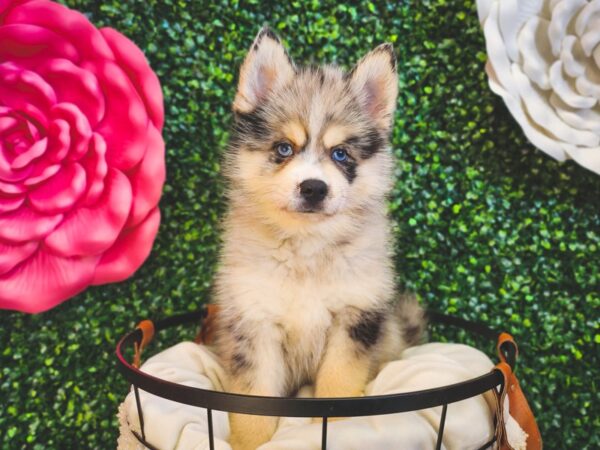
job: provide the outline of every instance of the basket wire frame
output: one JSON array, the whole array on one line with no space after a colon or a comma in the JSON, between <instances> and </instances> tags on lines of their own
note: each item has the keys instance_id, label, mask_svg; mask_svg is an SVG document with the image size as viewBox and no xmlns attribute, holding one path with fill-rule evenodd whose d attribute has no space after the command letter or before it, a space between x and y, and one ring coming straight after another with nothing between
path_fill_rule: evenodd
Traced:
<instances>
[{"instance_id":1,"label":"basket wire frame","mask_svg":"<svg viewBox=\"0 0 600 450\"><path fill-rule=\"evenodd\" d=\"M210 450L215 450L212 409L247 414L286 417L322 417L321 438L321 450L327 450L328 422L329 417L351 417L388 414L419 410L433 407L442 406L435 450L441 450L447 414L449 404L479 395L491 390L502 392L504 388L504 378L499 370L494 370L487 374L464 382L433 389L397 394L347 398L285 398L252 396L213 391L175 384L144 373L127 361L123 355L124 346L142 342L142 331L137 329L122 337L117 345L116 354L119 368L126 378L133 386L140 429L140 434L131 428L131 432L140 443L150 450L160 450L146 440L144 416L139 393L140 389L166 399L206 409L209 444ZM458 327L495 340L499 334L483 325L434 312L428 312L430 322ZM153 323L156 331L187 323L200 322L207 314L206 307L198 311L170 317ZM516 349L511 346L503 346L502 350L510 366L514 369L516 362ZM496 441L495 435L490 441L481 446L478 450L490 449Z\"/></svg>"}]
</instances>

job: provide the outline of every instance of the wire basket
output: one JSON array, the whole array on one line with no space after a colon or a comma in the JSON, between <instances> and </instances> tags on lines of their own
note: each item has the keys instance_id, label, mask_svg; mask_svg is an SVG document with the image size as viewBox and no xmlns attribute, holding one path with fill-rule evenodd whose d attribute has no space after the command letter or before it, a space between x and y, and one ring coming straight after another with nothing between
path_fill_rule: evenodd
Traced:
<instances>
[{"instance_id":1,"label":"wire basket","mask_svg":"<svg viewBox=\"0 0 600 450\"><path fill-rule=\"evenodd\" d=\"M216 410L243 414L288 417L322 418L321 449L326 450L328 417L350 417L391 414L413 411L442 406L435 450L441 449L448 405L463 400L480 395L492 389L497 394L504 392L505 379L501 371L495 369L484 375L462 382L437 388L387 395L339 398L298 398L251 396L196 388L174 383L146 374L139 369L139 350L149 343L154 333L179 325L192 323L199 324L207 315L209 310L205 307L195 312L174 316L150 323L152 330L149 336L140 326L122 337L117 344L116 353L119 368L125 377L133 385L141 433L131 430L138 441L151 450L159 450L146 440L144 428L144 417L139 394L140 389L165 399L207 409L209 445L210 450L214 450L212 411ZM430 323L454 326L495 341L500 334L483 325L435 312L428 312ZM508 340L498 347L510 367L514 370L518 352L515 343ZM132 345L136 353L136 361L130 364L123 355L124 349ZM497 433L491 440L478 449L492 448L497 439Z\"/></svg>"}]
</instances>

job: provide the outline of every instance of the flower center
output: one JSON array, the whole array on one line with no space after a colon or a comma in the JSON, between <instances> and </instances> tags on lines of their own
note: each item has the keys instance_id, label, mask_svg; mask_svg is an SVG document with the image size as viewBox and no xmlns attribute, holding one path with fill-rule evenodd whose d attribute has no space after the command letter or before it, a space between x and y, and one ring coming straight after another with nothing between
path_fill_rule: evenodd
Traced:
<instances>
[{"instance_id":1,"label":"flower center","mask_svg":"<svg viewBox=\"0 0 600 450\"><path fill-rule=\"evenodd\" d=\"M24 115L13 111L9 111L8 108L0 107L4 111L0 111L0 181L15 182L24 179L31 170L26 170L30 164L43 155L46 150L47 142L45 138L45 132L33 121Z\"/></svg>"}]
</instances>

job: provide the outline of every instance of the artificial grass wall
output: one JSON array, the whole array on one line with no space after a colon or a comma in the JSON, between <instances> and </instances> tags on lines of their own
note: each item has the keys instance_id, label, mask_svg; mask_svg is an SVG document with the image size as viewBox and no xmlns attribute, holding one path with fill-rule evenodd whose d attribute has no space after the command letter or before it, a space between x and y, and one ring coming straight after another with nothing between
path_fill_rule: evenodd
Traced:
<instances>
[{"instance_id":1,"label":"artificial grass wall","mask_svg":"<svg viewBox=\"0 0 600 450\"><path fill-rule=\"evenodd\" d=\"M574 164L559 164L530 146L498 97L489 92L483 68L486 54L473 0L360 2L353 6L335 1L279 2L261 6L258 2L69 0L66 4L83 12L98 26L115 26L142 47L161 80L165 94L168 179L161 204L163 219L154 250L143 268L128 282L91 289L50 312L35 316L0 311L0 447L4 449L114 448L117 432L115 412L128 387L115 368L113 350L116 339L142 318L159 317L196 308L207 298L219 244L218 222L224 207L219 162L228 135L237 69L258 28L267 22L281 34L297 62L326 61L348 66L377 43L393 41L399 59L400 91L393 141L397 160L397 183L389 206L396 224L399 282L416 292L427 306L511 331L523 347L518 372L536 414L548 449L600 448L598 326L600 299L600 178Z\"/></svg>"}]
</instances>

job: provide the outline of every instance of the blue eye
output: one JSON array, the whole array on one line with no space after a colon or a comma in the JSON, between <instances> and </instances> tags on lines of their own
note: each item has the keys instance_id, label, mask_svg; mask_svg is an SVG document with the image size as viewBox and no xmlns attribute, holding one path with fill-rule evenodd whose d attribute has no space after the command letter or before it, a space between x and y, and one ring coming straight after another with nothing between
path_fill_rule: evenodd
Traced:
<instances>
[{"instance_id":1,"label":"blue eye","mask_svg":"<svg viewBox=\"0 0 600 450\"><path fill-rule=\"evenodd\" d=\"M343 148L336 148L332 151L331 156L334 161L341 162L345 162L348 158L348 156L347 151Z\"/></svg>"},{"instance_id":2,"label":"blue eye","mask_svg":"<svg viewBox=\"0 0 600 450\"><path fill-rule=\"evenodd\" d=\"M277 145L276 149L278 154L283 157L288 157L292 155L293 151L292 146L288 143L281 143Z\"/></svg>"}]
</instances>

